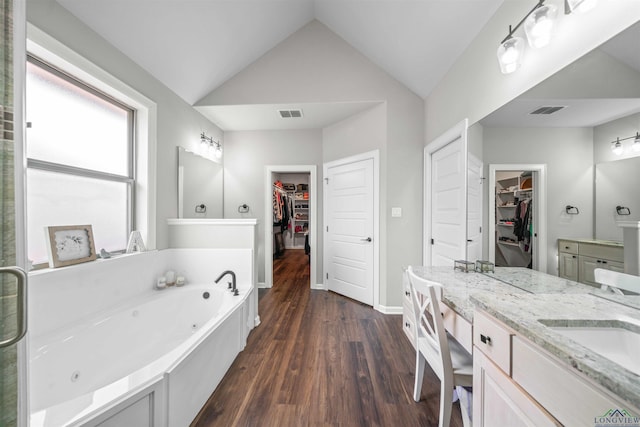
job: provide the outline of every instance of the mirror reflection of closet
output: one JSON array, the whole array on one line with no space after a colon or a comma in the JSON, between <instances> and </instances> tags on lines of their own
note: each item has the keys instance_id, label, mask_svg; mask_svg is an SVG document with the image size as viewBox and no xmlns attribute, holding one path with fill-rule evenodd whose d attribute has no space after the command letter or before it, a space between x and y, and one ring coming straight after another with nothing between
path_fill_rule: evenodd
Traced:
<instances>
[{"instance_id":1,"label":"mirror reflection of closet","mask_svg":"<svg viewBox=\"0 0 640 427\"><path fill-rule=\"evenodd\" d=\"M178 218L223 218L223 166L219 163L189 151L182 147L178 147Z\"/></svg>"}]
</instances>

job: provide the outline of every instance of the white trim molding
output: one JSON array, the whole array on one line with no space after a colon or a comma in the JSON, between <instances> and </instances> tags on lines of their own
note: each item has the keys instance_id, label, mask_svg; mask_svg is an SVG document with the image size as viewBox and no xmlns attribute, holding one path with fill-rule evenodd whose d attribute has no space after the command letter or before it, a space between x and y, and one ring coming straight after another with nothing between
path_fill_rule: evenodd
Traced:
<instances>
[{"instance_id":1,"label":"white trim molding","mask_svg":"<svg viewBox=\"0 0 640 427\"><path fill-rule=\"evenodd\" d=\"M136 171L135 210L135 229L140 231L148 249L156 249L156 186L157 104L133 88L28 22L27 25L27 51L56 67L78 78L135 109Z\"/></svg>"},{"instance_id":2,"label":"white trim molding","mask_svg":"<svg viewBox=\"0 0 640 427\"><path fill-rule=\"evenodd\" d=\"M318 216L317 206L318 202L317 179L317 165L265 165L264 186L264 247L265 287L269 288L273 286L273 226L273 216L272 195L273 191L272 184L272 173L310 173L309 194L309 215L310 219L309 224L310 266L310 288L316 279L317 262Z\"/></svg>"},{"instance_id":3,"label":"white trim molding","mask_svg":"<svg viewBox=\"0 0 640 427\"><path fill-rule=\"evenodd\" d=\"M403 313L403 307L401 306L387 306L379 305L377 309L377 311L378 311L386 315L402 315Z\"/></svg>"}]
</instances>

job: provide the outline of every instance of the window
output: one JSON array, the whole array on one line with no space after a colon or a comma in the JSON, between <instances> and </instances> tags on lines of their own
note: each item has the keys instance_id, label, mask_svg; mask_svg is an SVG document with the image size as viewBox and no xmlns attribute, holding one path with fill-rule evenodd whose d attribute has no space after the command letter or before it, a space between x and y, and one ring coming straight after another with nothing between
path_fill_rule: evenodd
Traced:
<instances>
[{"instance_id":1,"label":"window","mask_svg":"<svg viewBox=\"0 0 640 427\"><path fill-rule=\"evenodd\" d=\"M44 230L45 226L92 224L96 250L103 248L111 252L124 250L133 224L134 188L134 110L75 78L33 57L29 57L27 65L26 96L26 116L30 126L27 132L27 214L28 256L36 265L47 262L47 242Z\"/></svg>"}]
</instances>

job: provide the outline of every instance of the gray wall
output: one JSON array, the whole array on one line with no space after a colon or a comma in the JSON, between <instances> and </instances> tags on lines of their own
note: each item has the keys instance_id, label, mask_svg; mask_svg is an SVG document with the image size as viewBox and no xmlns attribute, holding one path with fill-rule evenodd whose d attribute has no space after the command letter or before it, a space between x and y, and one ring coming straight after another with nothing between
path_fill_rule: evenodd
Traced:
<instances>
[{"instance_id":1,"label":"gray wall","mask_svg":"<svg viewBox=\"0 0 640 427\"><path fill-rule=\"evenodd\" d=\"M290 131L234 131L225 133L224 218L258 218L258 254L258 269L257 278L258 282L265 282L264 247L264 235L265 227L272 228L272 223L265 224L264 204L265 200L265 166L290 165L317 165L318 194L313 198L318 204L317 230L321 230L322 194L321 188L322 164L322 130L292 130ZM318 277L312 278L313 284L322 283L322 241L318 238ZM246 203L251 209L246 215L238 213L238 206Z\"/></svg>"},{"instance_id":2,"label":"gray wall","mask_svg":"<svg viewBox=\"0 0 640 427\"><path fill-rule=\"evenodd\" d=\"M219 105L360 102L381 102L385 104L386 116L381 107L376 107L359 119L347 120L340 129L328 130L327 146L322 155L322 161L334 160L341 156L354 154L358 150L380 149L381 186L381 237L382 249L380 265L380 305L400 307L402 303L401 269L403 265L421 263L422 223L422 154L424 131L424 101L387 74L326 27L314 20L198 102L198 106ZM370 141L365 137L371 131L357 122L370 120L375 114L381 122L374 127L385 133ZM386 211L389 206L403 207L403 218L388 220ZM236 166L229 165L229 157L225 157L225 166L232 174ZM334 138L346 141L342 147L333 142ZM349 135L351 124L358 130Z\"/></svg>"},{"instance_id":3,"label":"gray wall","mask_svg":"<svg viewBox=\"0 0 640 427\"><path fill-rule=\"evenodd\" d=\"M484 127L483 138L483 157L485 165L485 177L488 177L489 164L547 164L547 273L557 274L557 238L593 238L593 194L594 190L593 175L593 132L591 128L500 128ZM576 206L580 209L580 215L567 215L564 208L568 204ZM485 208L484 229L488 230L488 211L489 207ZM483 239L488 242L488 232ZM484 187L488 187L488 178ZM486 193L493 190L487 188Z\"/></svg>"},{"instance_id":4,"label":"gray wall","mask_svg":"<svg viewBox=\"0 0 640 427\"><path fill-rule=\"evenodd\" d=\"M159 249L168 247L168 228L166 218L177 218L177 166L178 162L176 146L180 145L195 152L201 131L206 132L217 140L223 135L221 130L139 66L82 23L53 0L27 1L27 21L32 24L150 99L157 104L157 153L156 166L157 170L156 227L156 244Z\"/></svg>"}]
</instances>

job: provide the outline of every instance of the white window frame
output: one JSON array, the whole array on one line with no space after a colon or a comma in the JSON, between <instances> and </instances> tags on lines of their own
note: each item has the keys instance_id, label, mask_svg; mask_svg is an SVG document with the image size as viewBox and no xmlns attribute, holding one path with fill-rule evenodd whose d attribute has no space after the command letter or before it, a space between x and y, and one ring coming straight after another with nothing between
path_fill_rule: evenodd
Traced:
<instances>
[{"instance_id":1,"label":"white window frame","mask_svg":"<svg viewBox=\"0 0 640 427\"><path fill-rule=\"evenodd\" d=\"M134 164L136 175L133 202L134 222L136 230L141 232L147 249L156 249L156 188L157 112L157 104L109 73L31 24L27 23L27 52L64 72L73 76L89 85L131 107L135 110L134 119Z\"/></svg>"}]
</instances>

